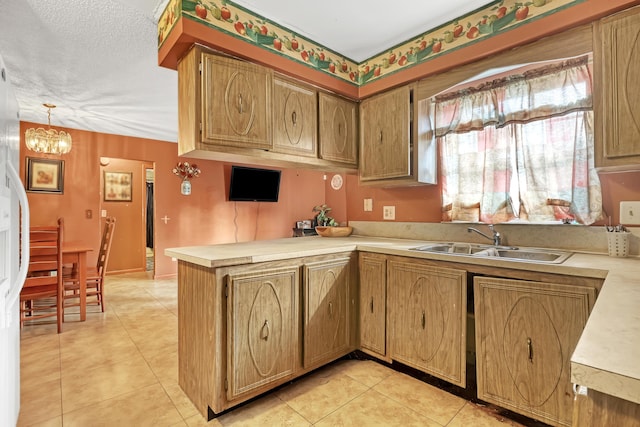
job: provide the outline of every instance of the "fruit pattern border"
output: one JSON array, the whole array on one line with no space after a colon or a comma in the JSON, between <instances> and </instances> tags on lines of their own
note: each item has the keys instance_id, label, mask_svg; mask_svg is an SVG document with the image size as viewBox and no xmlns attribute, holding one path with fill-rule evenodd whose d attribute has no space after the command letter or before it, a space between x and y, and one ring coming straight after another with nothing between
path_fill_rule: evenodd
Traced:
<instances>
[{"instance_id":1,"label":"fruit pattern border","mask_svg":"<svg viewBox=\"0 0 640 427\"><path fill-rule=\"evenodd\" d=\"M356 86L362 86L370 82L505 32L580 3L587 0L534 0L525 2L514 0L498 0L390 48L360 63L299 35L288 29L241 6L226 0L170 0L158 22L158 49L162 45L180 17L193 20L287 58L346 81Z\"/></svg>"}]
</instances>

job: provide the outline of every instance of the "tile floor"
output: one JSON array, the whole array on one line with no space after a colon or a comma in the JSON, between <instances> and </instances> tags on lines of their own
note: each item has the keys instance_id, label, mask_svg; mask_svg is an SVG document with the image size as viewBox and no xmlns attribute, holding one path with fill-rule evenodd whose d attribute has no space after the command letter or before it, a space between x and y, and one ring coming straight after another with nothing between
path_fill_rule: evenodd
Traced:
<instances>
[{"instance_id":1,"label":"tile floor","mask_svg":"<svg viewBox=\"0 0 640 427\"><path fill-rule=\"evenodd\" d=\"M95 305L88 308L87 322L79 322L77 314L67 314L63 333L58 335L53 324L24 326L21 344L21 410L18 426L278 426L475 426L520 426L515 421L503 418L499 414L370 360L341 360L207 423L177 385L177 308L175 280L150 280L146 273L108 276L106 287L107 310L102 314Z\"/></svg>"}]
</instances>

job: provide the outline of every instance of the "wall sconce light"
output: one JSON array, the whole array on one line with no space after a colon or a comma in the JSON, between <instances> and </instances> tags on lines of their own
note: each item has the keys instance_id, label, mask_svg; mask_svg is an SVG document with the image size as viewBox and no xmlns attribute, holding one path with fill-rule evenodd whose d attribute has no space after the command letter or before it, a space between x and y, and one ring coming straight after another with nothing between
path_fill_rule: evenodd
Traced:
<instances>
[{"instance_id":1,"label":"wall sconce light","mask_svg":"<svg viewBox=\"0 0 640 427\"><path fill-rule=\"evenodd\" d=\"M56 105L46 103L42 105L48 109L48 129L38 128L37 129L31 128L25 132L25 144L28 149L36 152L48 154L65 154L71 151L72 139L70 135L63 131L57 131L51 128L51 109L56 108Z\"/></svg>"},{"instance_id":2,"label":"wall sconce light","mask_svg":"<svg viewBox=\"0 0 640 427\"><path fill-rule=\"evenodd\" d=\"M173 170L173 173L179 177L183 180L181 186L181 194L186 195L191 195L191 186L190 179L193 178L198 177L201 171L196 164L191 164L187 162L179 162Z\"/></svg>"}]
</instances>

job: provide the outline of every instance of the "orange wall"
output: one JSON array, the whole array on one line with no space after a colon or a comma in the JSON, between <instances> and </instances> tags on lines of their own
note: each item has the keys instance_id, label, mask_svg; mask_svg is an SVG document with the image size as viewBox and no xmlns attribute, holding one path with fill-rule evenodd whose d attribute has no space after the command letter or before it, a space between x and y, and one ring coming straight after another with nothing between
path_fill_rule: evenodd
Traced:
<instances>
[{"instance_id":1,"label":"orange wall","mask_svg":"<svg viewBox=\"0 0 640 427\"><path fill-rule=\"evenodd\" d=\"M280 198L279 203L228 202L227 198L230 164L219 162L178 157L175 143L72 129L58 128L69 132L74 139L71 153L61 156L45 156L28 152L21 143L21 173L24 179L26 157L62 158L65 162L64 195L28 193L32 225L52 224L60 215L65 218L65 239L89 241L95 247L87 262L95 263L101 234L100 208L101 204L101 178L100 157L146 161L155 163L155 225L156 277L174 275L177 270L176 263L164 255L165 248L173 247L290 237L296 220L313 218L312 207L325 202L325 183L322 172L288 169L282 171ZM187 160L197 163L203 173L192 181L192 193L189 197L180 195L181 180L171 172L177 162ZM40 126L33 123L21 122L21 136L27 128ZM92 210L92 219L86 218L86 210ZM346 208L344 216L338 220L346 221ZM168 219L166 225L162 219L165 215Z\"/></svg>"},{"instance_id":2,"label":"orange wall","mask_svg":"<svg viewBox=\"0 0 640 427\"><path fill-rule=\"evenodd\" d=\"M441 218L440 197L440 185L431 185L396 188L382 188L359 185L358 176L349 176L346 181L348 197L347 208L349 220L370 221L382 221L383 206L395 206L395 221L402 222L440 222ZM373 198L373 212L364 212L364 198Z\"/></svg>"},{"instance_id":3,"label":"orange wall","mask_svg":"<svg viewBox=\"0 0 640 427\"><path fill-rule=\"evenodd\" d=\"M358 221L383 221L383 206L391 205L396 207L396 221L405 222L441 222L441 197L439 185L431 185L402 188L380 188L359 186L358 176L348 176L347 181L347 189L348 197L347 208L349 220ZM610 216L613 224L619 223L619 201L640 200L640 172L600 174L600 179L602 187L602 199L605 216ZM365 198L373 198L373 212L363 212L363 202ZM593 225L601 225L609 221L600 221Z\"/></svg>"}]
</instances>

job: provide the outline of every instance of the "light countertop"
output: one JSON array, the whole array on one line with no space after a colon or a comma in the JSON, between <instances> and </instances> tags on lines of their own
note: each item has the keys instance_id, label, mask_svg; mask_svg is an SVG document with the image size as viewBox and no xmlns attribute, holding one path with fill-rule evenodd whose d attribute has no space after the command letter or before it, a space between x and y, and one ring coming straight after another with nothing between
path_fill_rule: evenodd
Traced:
<instances>
[{"instance_id":1,"label":"light countertop","mask_svg":"<svg viewBox=\"0 0 640 427\"><path fill-rule=\"evenodd\" d=\"M604 279L604 283L583 333L571 358L571 378L574 383L614 396L640 404L640 259L634 257L618 258L595 254L575 253L561 264L547 264L513 261L489 257L462 257L454 255L419 252L409 249L429 243L424 240L417 240L355 236L340 238L328 238L313 236L217 245L170 248L165 250L165 255L184 261L210 268L288 259L355 250L480 265Z\"/></svg>"}]
</instances>

